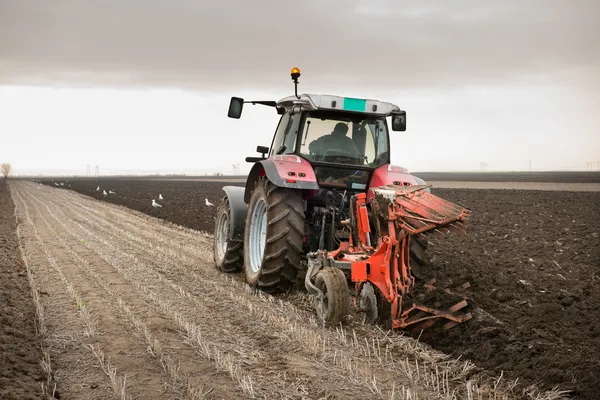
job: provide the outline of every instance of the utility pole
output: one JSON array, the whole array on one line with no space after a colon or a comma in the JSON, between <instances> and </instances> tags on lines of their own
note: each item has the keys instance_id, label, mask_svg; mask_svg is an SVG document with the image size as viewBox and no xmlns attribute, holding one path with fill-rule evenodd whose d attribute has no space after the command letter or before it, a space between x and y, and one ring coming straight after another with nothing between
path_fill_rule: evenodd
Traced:
<instances>
[{"instance_id":1,"label":"utility pole","mask_svg":"<svg viewBox=\"0 0 600 400\"><path fill-rule=\"evenodd\" d=\"M91 169L89 163L86 167L86 176L88 176L88 178L91 174Z\"/></svg>"}]
</instances>

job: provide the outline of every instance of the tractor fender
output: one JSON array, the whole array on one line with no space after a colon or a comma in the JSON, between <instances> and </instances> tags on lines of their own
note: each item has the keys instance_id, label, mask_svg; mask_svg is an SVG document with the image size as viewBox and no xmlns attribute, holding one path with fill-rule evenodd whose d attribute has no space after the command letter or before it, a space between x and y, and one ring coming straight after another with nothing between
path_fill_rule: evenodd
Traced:
<instances>
[{"instance_id":1,"label":"tractor fender","mask_svg":"<svg viewBox=\"0 0 600 400\"><path fill-rule=\"evenodd\" d=\"M229 229L228 240L239 242L243 242L244 238L244 232L247 213L247 205L244 200L244 187L232 186L224 186L222 189L226 194L229 204L230 213L229 224Z\"/></svg>"},{"instance_id":2,"label":"tractor fender","mask_svg":"<svg viewBox=\"0 0 600 400\"><path fill-rule=\"evenodd\" d=\"M375 170L371 178L369 189L381 186L390 185L409 186L426 184L424 180L413 175L405 168L398 166L386 164L380 167ZM373 191L369 190L367 195L367 199L370 199L374 197ZM430 187L424 190L430 193Z\"/></svg>"},{"instance_id":3,"label":"tractor fender","mask_svg":"<svg viewBox=\"0 0 600 400\"><path fill-rule=\"evenodd\" d=\"M313 168L308 161L296 155L276 155L272 157L255 163L248 176L244 196L245 203L248 204L256 182L262 176L266 176L270 182L279 187L296 189L317 190L319 186Z\"/></svg>"}]
</instances>

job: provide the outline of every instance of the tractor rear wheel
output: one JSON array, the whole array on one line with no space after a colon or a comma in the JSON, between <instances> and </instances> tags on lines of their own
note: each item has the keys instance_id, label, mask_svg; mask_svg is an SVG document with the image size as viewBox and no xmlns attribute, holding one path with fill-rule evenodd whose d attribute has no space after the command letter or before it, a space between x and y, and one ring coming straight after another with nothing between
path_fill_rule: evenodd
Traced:
<instances>
[{"instance_id":1,"label":"tractor rear wheel","mask_svg":"<svg viewBox=\"0 0 600 400\"><path fill-rule=\"evenodd\" d=\"M423 235L419 235L411 237L410 242L410 262L411 270L414 276L418 279L424 279L425 274L426 252L429 244L427 238Z\"/></svg>"},{"instance_id":2,"label":"tractor rear wheel","mask_svg":"<svg viewBox=\"0 0 600 400\"><path fill-rule=\"evenodd\" d=\"M224 196L221 200L217 209L215 225L213 251L215 264L218 270L229 273L240 272L243 266L243 242L235 242L228 239L230 226L230 210L228 197Z\"/></svg>"},{"instance_id":3,"label":"tractor rear wheel","mask_svg":"<svg viewBox=\"0 0 600 400\"><path fill-rule=\"evenodd\" d=\"M276 186L263 176L257 183L251 197L246 221L244 247L244 269L247 282L253 286L270 293L280 292L289 290L295 283L303 252L305 222L304 205L300 191Z\"/></svg>"}]
</instances>

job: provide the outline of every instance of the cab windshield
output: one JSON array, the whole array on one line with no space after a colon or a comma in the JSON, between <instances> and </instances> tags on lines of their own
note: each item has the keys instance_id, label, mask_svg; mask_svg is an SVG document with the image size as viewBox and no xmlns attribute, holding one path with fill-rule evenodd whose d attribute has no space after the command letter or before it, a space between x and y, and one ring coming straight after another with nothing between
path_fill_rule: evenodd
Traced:
<instances>
[{"instance_id":1,"label":"cab windshield","mask_svg":"<svg viewBox=\"0 0 600 400\"><path fill-rule=\"evenodd\" d=\"M369 167L375 167L389 162L388 137L388 132L385 118L361 115L353 116L335 113L316 112L306 112L299 138L301 139L300 154L310 161L325 162L350 165L359 165Z\"/></svg>"}]
</instances>

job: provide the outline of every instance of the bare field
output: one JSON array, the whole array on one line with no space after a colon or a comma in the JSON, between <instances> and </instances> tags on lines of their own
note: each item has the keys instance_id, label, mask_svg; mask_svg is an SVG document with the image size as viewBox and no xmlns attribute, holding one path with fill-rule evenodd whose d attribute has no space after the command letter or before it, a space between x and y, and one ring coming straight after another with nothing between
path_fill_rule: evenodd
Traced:
<instances>
[{"instance_id":1,"label":"bare field","mask_svg":"<svg viewBox=\"0 0 600 400\"><path fill-rule=\"evenodd\" d=\"M53 378L61 398L142 398L146 399L185 398L286 398L483 399L520 398L561 399L559 392L538 393L534 387L516 389L514 383L482 371L469 362L459 361L412 339L351 321L337 329L320 326L306 306L307 300L302 293L278 299L253 290L243 283L239 277L219 274L213 266L210 235L169 224L135 211L98 201L76 193L23 182L10 184L19 224L19 237L38 300L46 329L43 340L48 352Z\"/></svg>"}]
</instances>

